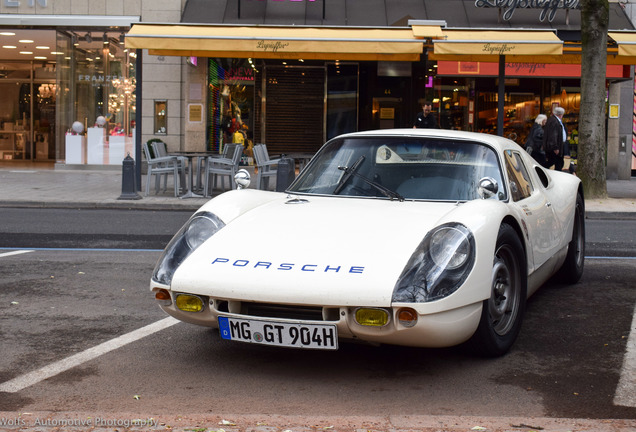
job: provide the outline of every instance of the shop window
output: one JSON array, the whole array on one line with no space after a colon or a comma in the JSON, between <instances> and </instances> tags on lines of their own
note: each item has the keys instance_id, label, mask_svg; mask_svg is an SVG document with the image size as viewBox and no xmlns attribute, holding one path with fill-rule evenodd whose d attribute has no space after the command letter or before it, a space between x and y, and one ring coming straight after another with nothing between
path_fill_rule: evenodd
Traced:
<instances>
[{"instance_id":1,"label":"shop window","mask_svg":"<svg viewBox=\"0 0 636 432\"><path fill-rule=\"evenodd\" d=\"M256 66L251 59L210 59L208 65L208 78L209 98L207 131L208 135L207 150L222 152L226 143L243 142L245 146L245 154L251 158L257 125L256 121L254 95Z\"/></svg>"},{"instance_id":2,"label":"shop window","mask_svg":"<svg viewBox=\"0 0 636 432\"><path fill-rule=\"evenodd\" d=\"M167 100L154 100L154 130L155 134L162 135L167 135Z\"/></svg>"}]
</instances>

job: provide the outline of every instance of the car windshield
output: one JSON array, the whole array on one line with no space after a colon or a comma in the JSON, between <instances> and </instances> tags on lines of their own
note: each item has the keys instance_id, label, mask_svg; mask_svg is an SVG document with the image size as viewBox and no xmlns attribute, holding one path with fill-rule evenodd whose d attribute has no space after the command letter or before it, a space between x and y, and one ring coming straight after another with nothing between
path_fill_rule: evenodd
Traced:
<instances>
[{"instance_id":1,"label":"car windshield","mask_svg":"<svg viewBox=\"0 0 636 432\"><path fill-rule=\"evenodd\" d=\"M332 140L323 147L288 190L295 193L399 199L465 201L480 198L478 191L479 180L487 176L494 179L500 187L495 199L506 200L500 168L496 153L492 148L476 142L436 138L408 137L368 137L360 136Z\"/></svg>"}]
</instances>

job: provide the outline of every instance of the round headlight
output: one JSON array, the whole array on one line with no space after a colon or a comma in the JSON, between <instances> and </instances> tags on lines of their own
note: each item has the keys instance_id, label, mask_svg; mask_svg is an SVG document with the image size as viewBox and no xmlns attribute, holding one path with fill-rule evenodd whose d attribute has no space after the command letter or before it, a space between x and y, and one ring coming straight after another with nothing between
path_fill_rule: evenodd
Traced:
<instances>
[{"instance_id":1,"label":"round headlight","mask_svg":"<svg viewBox=\"0 0 636 432\"><path fill-rule=\"evenodd\" d=\"M204 214L194 216L191 220L185 232L185 239L189 247L193 250L201 245L221 228L223 224L217 217L210 213L202 213Z\"/></svg>"},{"instance_id":2,"label":"round headlight","mask_svg":"<svg viewBox=\"0 0 636 432\"><path fill-rule=\"evenodd\" d=\"M431 237L429 252L432 260L439 267L451 270L461 267L468 259L470 252L470 242L467 233L455 226L449 226L438 229Z\"/></svg>"}]
</instances>

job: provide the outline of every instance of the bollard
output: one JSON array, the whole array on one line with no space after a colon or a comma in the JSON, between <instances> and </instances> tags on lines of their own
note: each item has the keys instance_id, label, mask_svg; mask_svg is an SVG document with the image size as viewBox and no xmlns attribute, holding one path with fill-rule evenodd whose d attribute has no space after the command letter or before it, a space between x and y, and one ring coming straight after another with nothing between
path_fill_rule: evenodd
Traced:
<instances>
[{"instance_id":1,"label":"bollard","mask_svg":"<svg viewBox=\"0 0 636 432\"><path fill-rule=\"evenodd\" d=\"M295 160L284 155L283 154L279 161L277 169L276 184L276 191L279 192L285 191L286 188L294 181L295 177Z\"/></svg>"},{"instance_id":2,"label":"bollard","mask_svg":"<svg viewBox=\"0 0 636 432\"><path fill-rule=\"evenodd\" d=\"M122 164L122 193L118 199L123 200L135 200L143 198L136 192L135 171L135 160L130 156L129 152Z\"/></svg>"}]
</instances>

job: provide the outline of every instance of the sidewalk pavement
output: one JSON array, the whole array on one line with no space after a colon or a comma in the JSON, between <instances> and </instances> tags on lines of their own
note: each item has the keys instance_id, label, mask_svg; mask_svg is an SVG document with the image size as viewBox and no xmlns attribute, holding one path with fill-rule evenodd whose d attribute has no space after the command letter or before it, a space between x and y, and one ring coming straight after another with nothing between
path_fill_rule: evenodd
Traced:
<instances>
[{"instance_id":1,"label":"sidewalk pavement","mask_svg":"<svg viewBox=\"0 0 636 432\"><path fill-rule=\"evenodd\" d=\"M119 199L122 195L122 170L101 170L55 169L51 166L40 167L36 164L25 167L5 165L0 166L0 206L5 207L87 208L114 209L180 210L193 212L206 202L207 198L194 198L182 199L173 197L173 190L169 187L166 192L155 195L152 186L149 196L144 196L143 190L137 193L141 199ZM608 199L586 200L586 212L588 218L636 219L636 176L629 180L607 180ZM146 175L142 179L142 190L146 186ZM252 188L255 183L255 176L252 176Z\"/></svg>"}]
</instances>

